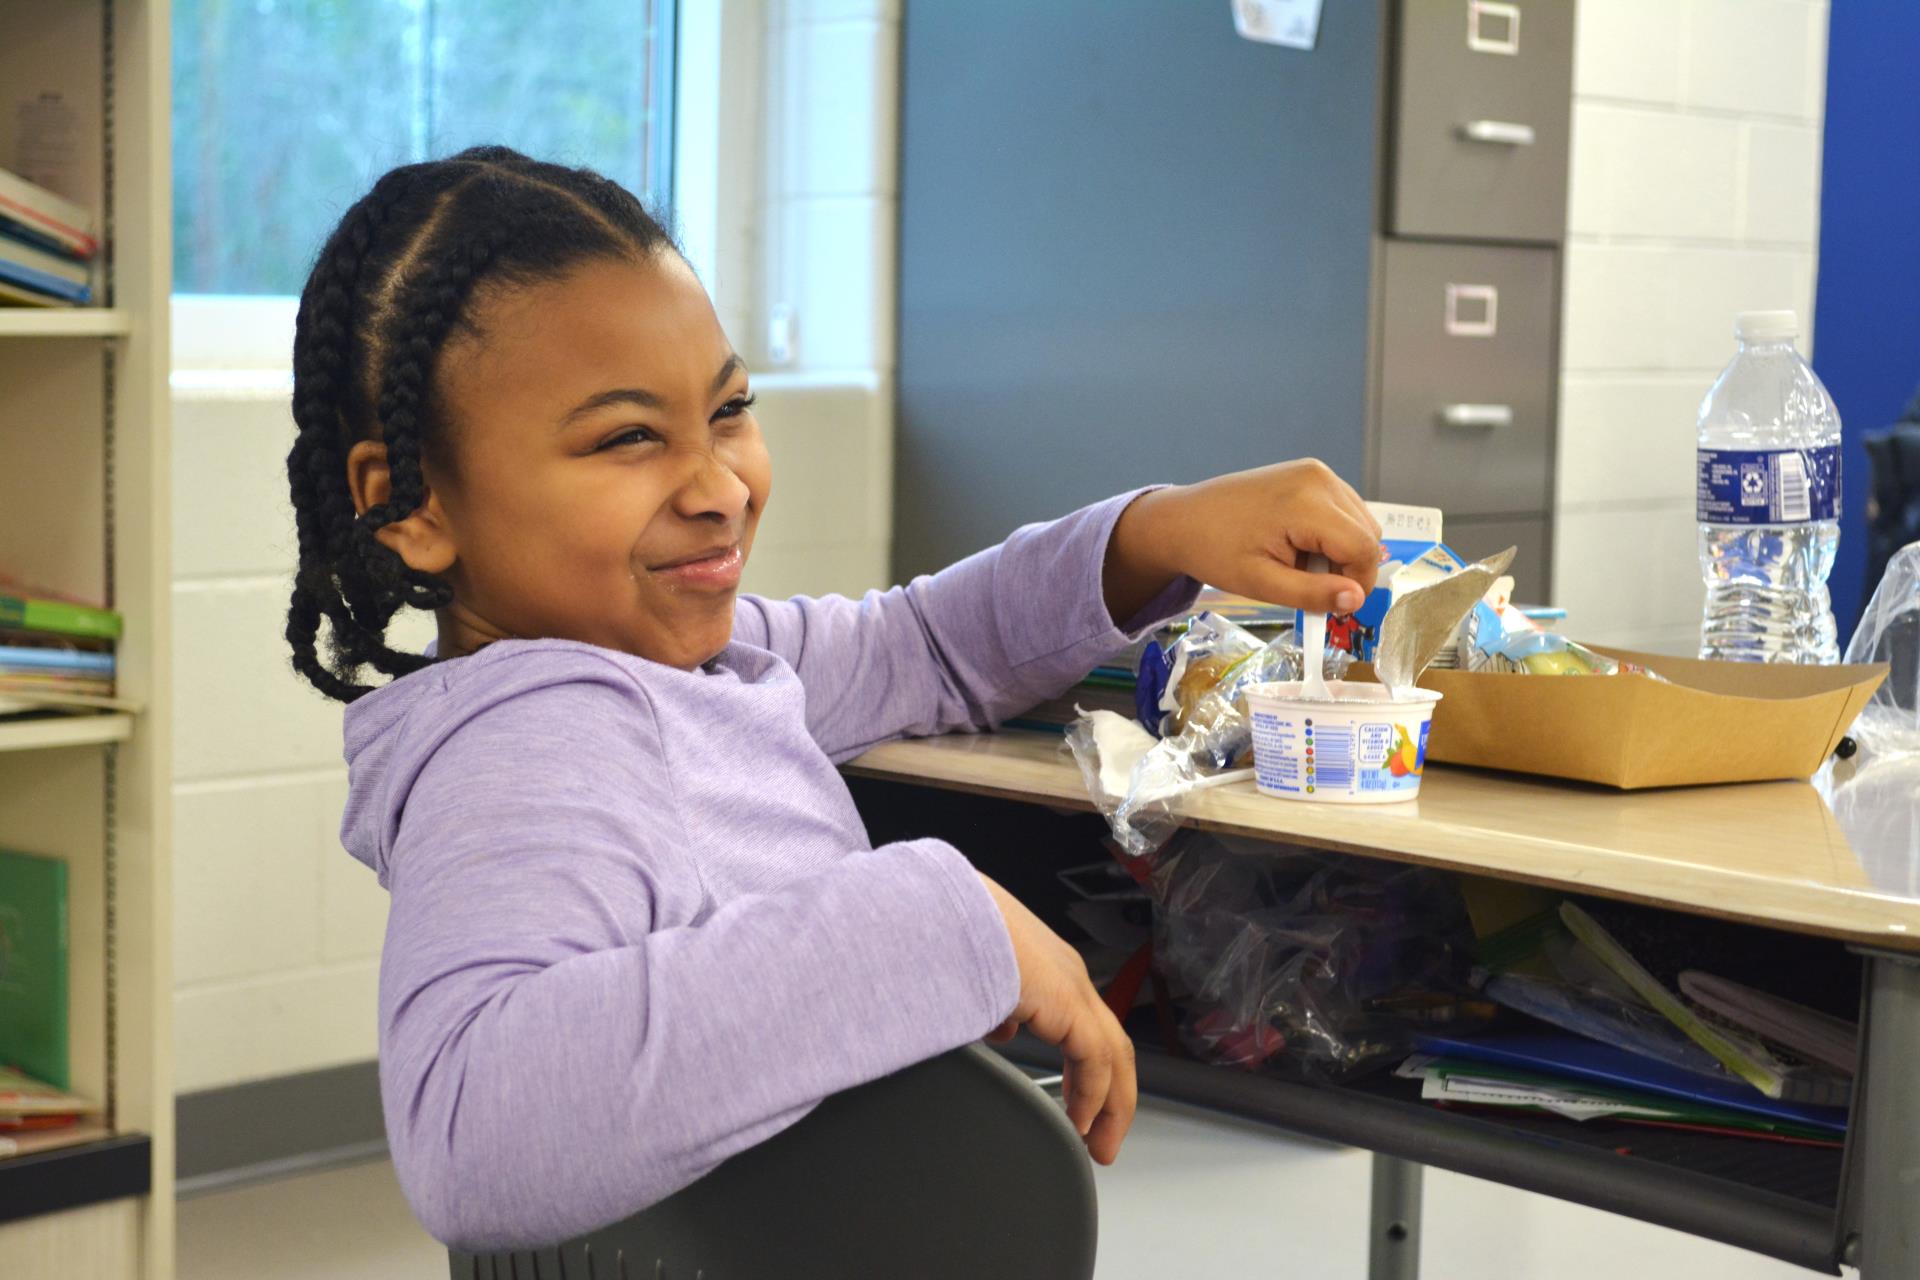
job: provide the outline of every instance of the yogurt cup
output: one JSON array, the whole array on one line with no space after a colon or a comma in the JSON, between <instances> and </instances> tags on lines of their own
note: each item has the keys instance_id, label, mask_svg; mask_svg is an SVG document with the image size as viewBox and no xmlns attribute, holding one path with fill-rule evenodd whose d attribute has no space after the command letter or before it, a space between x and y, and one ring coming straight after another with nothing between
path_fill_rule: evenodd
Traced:
<instances>
[{"instance_id":1,"label":"yogurt cup","mask_svg":"<svg viewBox=\"0 0 1920 1280\"><path fill-rule=\"evenodd\" d=\"M1300 681L1258 683L1243 690L1251 719L1257 789L1267 794L1292 799L1335 803L1378 803L1411 800L1417 796L1424 768L1427 739L1438 692L1416 688L1397 698L1384 686L1372 683L1328 681L1331 700L1306 700Z\"/></svg>"}]
</instances>

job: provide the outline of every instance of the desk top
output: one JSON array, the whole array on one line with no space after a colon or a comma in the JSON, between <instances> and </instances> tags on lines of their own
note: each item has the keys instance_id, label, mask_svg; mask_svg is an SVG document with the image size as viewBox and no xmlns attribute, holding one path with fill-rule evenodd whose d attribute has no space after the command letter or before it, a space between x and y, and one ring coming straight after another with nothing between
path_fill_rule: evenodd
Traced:
<instances>
[{"instance_id":1,"label":"desk top","mask_svg":"<svg viewBox=\"0 0 1920 1280\"><path fill-rule=\"evenodd\" d=\"M1378 805L1316 804L1265 797L1249 781L1194 792L1177 807L1183 823L1198 828L1482 874L1907 951L1920 951L1920 759L1879 762L1857 770L1833 765L1816 780L1625 792L1554 780L1429 765L1417 801ZM1091 811L1079 771L1056 737L1037 733L1010 732L901 741L874 748L845 767L850 774Z\"/></svg>"}]
</instances>

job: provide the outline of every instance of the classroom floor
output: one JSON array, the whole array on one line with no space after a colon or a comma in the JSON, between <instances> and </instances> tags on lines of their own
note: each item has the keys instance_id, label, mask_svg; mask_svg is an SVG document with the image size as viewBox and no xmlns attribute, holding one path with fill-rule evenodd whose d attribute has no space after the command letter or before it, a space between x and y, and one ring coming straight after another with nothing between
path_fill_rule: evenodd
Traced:
<instances>
[{"instance_id":1,"label":"classroom floor","mask_svg":"<svg viewBox=\"0 0 1920 1280\"><path fill-rule=\"evenodd\" d=\"M1118 1165L1097 1171L1101 1201L1101 1245L1096 1280L1204 1280L1210 1276L1289 1280L1363 1280L1369 1168L1366 1154L1296 1141L1207 1112L1150 1101L1142 1107ZM380 1161L196 1197L179 1203L178 1275L191 1280L445 1280L446 1253L413 1222L388 1162ZM1463 1177L1429 1170L1424 1205L1423 1280L1699 1280L1794 1280L1814 1273L1670 1231Z\"/></svg>"}]
</instances>

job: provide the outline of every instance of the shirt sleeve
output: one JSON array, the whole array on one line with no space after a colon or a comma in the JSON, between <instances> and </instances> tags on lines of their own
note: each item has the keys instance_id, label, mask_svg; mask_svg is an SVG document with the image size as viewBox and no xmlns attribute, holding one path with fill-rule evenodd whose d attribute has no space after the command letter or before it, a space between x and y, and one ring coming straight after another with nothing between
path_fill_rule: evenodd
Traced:
<instances>
[{"instance_id":1,"label":"shirt sleeve","mask_svg":"<svg viewBox=\"0 0 1920 1280\"><path fill-rule=\"evenodd\" d=\"M1188 577L1176 579L1135 617L1116 624L1105 604L1103 582L1106 551L1115 522L1142 489L1080 510L1059 520L1022 527L1001 544L905 586L868 593L858 601L836 596L778 601L743 596L736 611L735 639L769 648L792 665L806 690L808 731L836 763L854 757L872 745L899 737L984 729L1059 694L1154 625L1191 607L1200 586Z\"/></svg>"},{"instance_id":2,"label":"shirt sleeve","mask_svg":"<svg viewBox=\"0 0 1920 1280\"><path fill-rule=\"evenodd\" d=\"M1019 985L1011 945L991 898L957 850L929 839L851 853L828 870L702 914L698 870L676 855L685 839L642 690L581 681L528 692L485 710L446 739L416 776L394 841L390 880L392 899L380 980L380 1073L387 1131L400 1184L424 1227L445 1244L474 1252L549 1245L631 1215L798 1120L824 1097L981 1037L1011 1012Z\"/></svg>"}]
</instances>

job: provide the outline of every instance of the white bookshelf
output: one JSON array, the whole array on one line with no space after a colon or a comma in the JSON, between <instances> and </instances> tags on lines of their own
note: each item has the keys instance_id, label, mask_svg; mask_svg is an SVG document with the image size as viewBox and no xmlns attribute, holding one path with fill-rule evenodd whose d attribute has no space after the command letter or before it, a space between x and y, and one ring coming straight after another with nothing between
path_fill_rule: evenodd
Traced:
<instances>
[{"instance_id":1,"label":"white bookshelf","mask_svg":"<svg viewBox=\"0 0 1920 1280\"><path fill-rule=\"evenodd\" d=\"M170 448L167 375L171 239L169 16L167 0L0 0L0 166L17 167L23 104L53 93L71 110L68 196L99 210L107 244L101 277L107 305L81 310L0 309L0 567L23 579L110 601L126 617L118 664L119 695L139 710L0 722L0 846L64 858L69 868L72 1088L106 1104L108 1137L33 1155L0 1158L0 1274L14 1280L90 1277L169 1280L173 1273L173 1095L171 1071L170 706Z\"/></svg>"}]
</instances>

